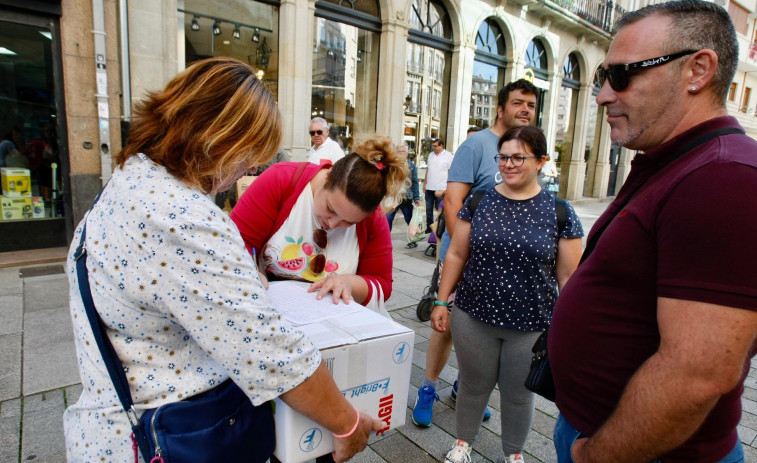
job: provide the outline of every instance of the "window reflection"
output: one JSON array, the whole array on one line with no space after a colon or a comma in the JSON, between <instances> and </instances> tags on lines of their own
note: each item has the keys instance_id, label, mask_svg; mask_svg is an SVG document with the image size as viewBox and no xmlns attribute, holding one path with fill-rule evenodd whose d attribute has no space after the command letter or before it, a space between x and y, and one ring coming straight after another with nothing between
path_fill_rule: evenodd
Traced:
<instances>
[{"instance_id":1,"label":"window reflection","mask_svg":"<svg viewBox=\"0 0 757 463\"><path fill-rule=\"evenodd\" d=\"M2 215L0 221L15 220L42 219L46 217L63 217L65 213L61 166L59 155L53 67L52 34L49 29L10 22L0 21L0 113L0 167L17 169L4 181Z\"/></svg>"},{"instance_id":2,"label":"window reflection","mask_svg":"<svg viewBox=\"0 0 757 463\"><path fill-rule=\"evenodd\" d=\"M323 18L315 18L311 112L311 117L322 117L330 123L330 136L348 151L356 134L375 132L376 119L379 34L361 29L353 26Z\"/></svg>"},{"instance_id":3,"label":"window reflection","mask_svg":"<svg viewBox=\"0 0 757 463\"><path fill-rule=\"evenodd\" d=\"M184 17L184 32L185 66L193 62L211 57L232 57L247 63L256 69L258 77L278 100L278 7L253 1L231 0L185 0L183 9L178 10Z\"/></svg>"}]
</instances>

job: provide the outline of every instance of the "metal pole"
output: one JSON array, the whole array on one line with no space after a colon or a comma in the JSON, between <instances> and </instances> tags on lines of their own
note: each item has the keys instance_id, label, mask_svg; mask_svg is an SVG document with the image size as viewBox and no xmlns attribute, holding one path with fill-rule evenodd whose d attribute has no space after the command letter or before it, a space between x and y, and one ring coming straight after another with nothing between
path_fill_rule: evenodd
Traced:
<instances>
[{"instance_id":1,"label":"metal pole","mask_svg":"<svg viewBox=\"0 0 757 463\"><path fill-rule=\"evenodd\" d=\"M131 102L130 79L129 32L128 17L128 0L120 0L119 6L121 49L121 67L122 81L123 119L128 122L131 118Z\"/></svg>"},{"instance_id":2,"label":"metal pole","mask_svg":"<svg viewBox=\"0 0 757 463\"><path fill-rule=\"evenodd\" d=\"M95 50L96 93L98 116L99 141L101 164L101 177L103 186L108 182L112 172L112 165L110 151L110 137L109 114L106 60L106 35L104 27L104 9L103 0L92 0L93 10L93 30Z\"/></svg>"}]
</instances>

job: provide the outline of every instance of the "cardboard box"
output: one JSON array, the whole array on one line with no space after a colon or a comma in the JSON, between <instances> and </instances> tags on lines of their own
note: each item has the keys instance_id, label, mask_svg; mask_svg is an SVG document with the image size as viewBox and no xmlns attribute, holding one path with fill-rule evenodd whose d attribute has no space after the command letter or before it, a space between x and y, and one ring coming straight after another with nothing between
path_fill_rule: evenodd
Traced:
<instances>
[{"instance_id":1,"label":"cardboard box","mask_svg":"<svg viewBox=\"0 0 757 463\"><path fill-rule=\"evenodd\" d=\"M243 194L250 185L257 177L255 176L245 175L240 178L236 183L237 193L237 199L241 198Z\"/></svg>"},{"instance_id":2,"label":"cardboard box","mask_svg":"<svg viewBox=\"0 0 757 463\"><path fill-rule=\"evenodd\" d=\"M45 211L45 205L43 197L31 197L32 213L32 217L36 219L37 218L43 218L46 216Z\"/></svg>"},{"instance_id":3,"label":"cardboard box","mask_svg":"<svg viewBox=\"0 0 757 463\"><path fill-rule=\"evenodd\" d=\"M31 197L31 191L30 172L28 169L20 168L0 168L0 182L2 186L2 194L7 197Z\"/></svg>"},{"instance_id":4,"label":"cardboard box","mask_svg":"<svg viewBox=\"0 0 757 463\"><path fill-rule=\"evenodd\" d=\"M32 200L30 197L22 198L8 197L4 196L0 196L0 217L4 220L10 220L29 219L33 217L32 204Z\"/></svg>"},{"instance_id":5,"label":"cardboard box","mask_svg":"<svg viewBox=\"0 0 757 463\"><path fill-rule=\"evenodd\" d=\"M342 393L355 408L384 422L385 428L378 435L405 424L414 340L414 331L361 306L360 311L297 327L306 334L321 351L323 360ZM333 437L331 432L295 411L279 399L276 399L274 416L276 428L276 448L274 455L283 463L301 463L333 451Z\"/></svg>"}]
</instances>

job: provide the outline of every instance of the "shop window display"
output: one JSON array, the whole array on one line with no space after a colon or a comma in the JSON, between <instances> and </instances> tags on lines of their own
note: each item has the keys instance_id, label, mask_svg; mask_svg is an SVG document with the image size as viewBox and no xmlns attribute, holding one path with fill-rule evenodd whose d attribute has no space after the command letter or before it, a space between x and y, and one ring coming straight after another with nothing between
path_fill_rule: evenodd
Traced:
<instances>
[{"instance_id":1,"label":"shop window display","mask_svg":"<svg viewBox=\"0 0 757 463\"><path fill-rule=\"evenodd\" d=\"M61 162L59 156L56 97L53 67L52 33L50 29L37 26L4 21L0 21L0 182L2 186L2 195L0 199L0 217L1 221L34 220L65 217L66 211L63 190Z\"/></svg>"}]
</instances>

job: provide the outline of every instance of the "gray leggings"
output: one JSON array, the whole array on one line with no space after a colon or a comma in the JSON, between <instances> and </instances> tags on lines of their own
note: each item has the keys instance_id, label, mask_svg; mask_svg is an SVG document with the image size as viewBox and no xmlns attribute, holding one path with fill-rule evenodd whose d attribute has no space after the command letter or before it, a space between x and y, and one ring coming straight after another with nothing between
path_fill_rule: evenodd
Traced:
<instances>
[{"instance_id":1,"label":"gray leggings","mask_svg":"<svg viewBox=\"0 0 757 463\"><path fill-rule=\"evenodd\" d=\"M502 445L505 455L521 453L526 441L533 416L533 394L523 386L530 367L533 346L541 332L523 332L491 326L473 318L465 312L456 308L452 311L451 330L460 371L456 412L457 437L473 445L480 428L487 403L495 384L499 384L500 400Z\"/></svg>"}]
</instances>

